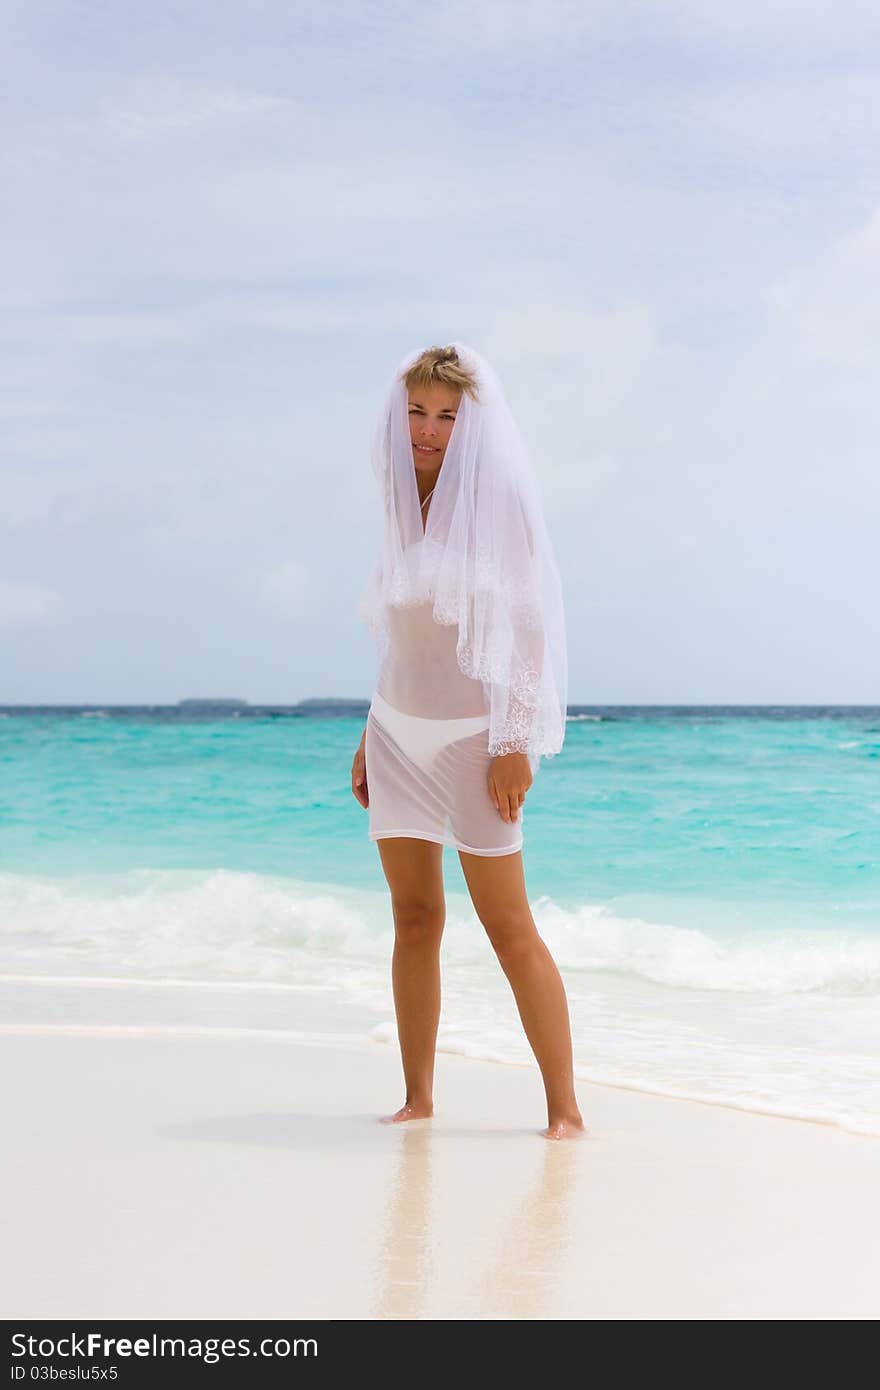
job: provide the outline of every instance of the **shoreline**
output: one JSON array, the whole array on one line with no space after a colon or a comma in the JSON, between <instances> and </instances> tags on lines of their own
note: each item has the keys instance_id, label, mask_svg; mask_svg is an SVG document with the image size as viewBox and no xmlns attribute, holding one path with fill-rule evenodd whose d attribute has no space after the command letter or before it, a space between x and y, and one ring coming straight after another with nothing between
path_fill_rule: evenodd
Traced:
<instances>
[{"instance_id":1,"label":"shoreline","mask_svg":"<svg viewBox=\"0 0 880 1390\"><path fill-rule=\"evenodd\" d=\"M265 1028L250 1022L238 1028L223 1023L204 1027L189 1021L180 1025L143 1024L26 1022L0 1023L0 1037L21 1032L91 1036L111 1035L238 1037L333 1045L350 1041L358 1045L397 1048L395 1024L365 1008L360 1009L361 1032L349 1026L351 1018L358 1016L358 1008L335 987L268 980L235 980L159 977L66 975L45 973L33 974L0 970L0 1015L4 1002L4 987L18 985L49 987L59 991L128 989L142 992L176 991L218 995L226 990L247 1003L249 995L276 994L300 1005L300 1010L314 999L324 1001L319 1015L324 1019L329 1015L344 1026L314 1031L288 1026ZM880 1132L838 1119L757 1103L750 1098L739 1103L734 1100L665 1087L602 1078L576 1062L575 1078L579 1086L595 1087L728 1110L733 1112L825 1127L869 1141L880 1141ZM535 1063L444 1044L442 1026L436 1054L528 1071L534 1069Z\"/></svg>"}]
</instances>

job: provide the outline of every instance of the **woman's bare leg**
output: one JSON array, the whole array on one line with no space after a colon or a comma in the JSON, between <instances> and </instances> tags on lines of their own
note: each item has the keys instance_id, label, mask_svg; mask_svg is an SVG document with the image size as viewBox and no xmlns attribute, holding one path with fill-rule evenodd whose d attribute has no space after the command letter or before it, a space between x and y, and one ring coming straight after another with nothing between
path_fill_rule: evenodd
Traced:
<instances>
[{"instance_id":1,"label":"woman's bare leg","mask_svg":"<svg viewBox=\"0 0 880 1390\"><path fill-rule=\"evenodd\" d=\"M406 1088L404 1105L394 1114L382 1118L389 1123L433 1115L433 1085L436 1039L441 1006L440 947L445 921L445 904L441 844L413 838L387 837L376 841L391 894L395 933L392 961L392 980L399 1040Z\"/></svg>"},{"instance_id":2,"label":"woman's bare leg","mask_svg":"<svg viewBox=\"0 0 880 1390\"><path fill-rule=\"evenodd\" d=\"M511 986L523 1026L542 1073L547 1100L548 1128L541 1133L552 1139L579 1136L585 1132L574 1089L572 1046L567 1001L561 976L533 920L526 892L521 851L500 856L481 856L459 851L462 868L477 915L482 923Z\"/></svg>"}]
</instances>

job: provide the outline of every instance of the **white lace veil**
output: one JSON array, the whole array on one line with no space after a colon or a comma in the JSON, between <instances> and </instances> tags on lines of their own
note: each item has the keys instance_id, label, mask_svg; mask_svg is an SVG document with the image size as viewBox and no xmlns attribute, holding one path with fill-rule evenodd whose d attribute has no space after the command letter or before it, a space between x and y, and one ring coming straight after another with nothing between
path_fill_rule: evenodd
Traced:
<instances>
[{"instance_id":1,"label":"white lace veil","mask_svg":"<svg viewBox=\"0 0 880 1390\"><path fill-rule=\"evenodd\" d=\"M409 353L395 371L373 439L372 462L385 507L385 532L381 552L357 606L374 636L381 661L388 644L387 608L431 601L436 622L458 626L457 659L462 673L486 684L490 708L489 751L493 756L516 750L527 753L534 773L541 757L561 750L565 732L568 669L564 611L560 576L545 525L539 485L527 449L494 370L476 351L456 341L458 360L476 379L479 403L464 390L423 527L410 434L407 389L403 377L425 349Z\"/></svg>"}]
</instances>

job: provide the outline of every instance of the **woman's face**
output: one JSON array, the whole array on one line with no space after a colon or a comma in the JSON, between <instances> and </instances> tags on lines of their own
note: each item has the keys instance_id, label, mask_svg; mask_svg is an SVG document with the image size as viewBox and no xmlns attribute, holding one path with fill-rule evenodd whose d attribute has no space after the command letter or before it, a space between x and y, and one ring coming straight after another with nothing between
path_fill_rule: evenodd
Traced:
<instances>
[{"instance_id":1,"label":"woman's face","mask_svg":"<svg viewBox=\"0 0 880 1390\"><path fill-rule=\"evenodd\" d=\"M442 464L461 399L462 391L435 383L432 387L414 387L408 391L408 411L414 463L417 471L436 472Z\"/></svg>"}]
</instances>

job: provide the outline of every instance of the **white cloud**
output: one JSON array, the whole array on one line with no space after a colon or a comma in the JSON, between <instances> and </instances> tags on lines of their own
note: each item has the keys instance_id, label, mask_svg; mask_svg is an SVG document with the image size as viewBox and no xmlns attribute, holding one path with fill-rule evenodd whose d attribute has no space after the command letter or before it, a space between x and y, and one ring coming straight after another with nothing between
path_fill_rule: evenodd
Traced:
<instances>
[{"instance_id":1,"label":"white cloud","mask_svg":"<svg viewBox=\"0 0 880 1390\"><path fill-rule=\"evenodd\" d=\"M232 653L252 640L253 690L272 677L243 613L306 621L318 592L328 632L315 623L309 687L365 688L353 665L354 602L380 517L368 460L369 435L390 368L419 342L470 341L496 364L536 456L563 564L572 578L573 658L590 677L572 695L610 698L651 698L661 677L671 698L711 690L711 665L726 674L721 699L772 687L768 650L749 643L749 613L766 614L766 630L798 624L806 593L825 591L857 687L865 631L850 596L877 576L867 539L880 507L874 444L880 425L875 349L880 325L879 218L866 219L878 141L874 36L880 15L866 4L637 2L490 0L475 13L458 0L413 17L403 0L367 9L353 1L311 12L268 0L258 27L250 11L198 1L183 10L160 3L149 14L103 7L85 42L22 5L2 157L6 203L1 411L6 439L0 533L6 572L43 582L5 592L8 613L50 614L57 585L83 615L68 669L99 669L108 659L97 618L112 610L161 635L178 612L194 630L224 614ZM817 659L788 652L785 687L809 699ZM177 685L181 674L156 635L146 638L144 662ZM740 604L735 647L713 619ZM600 631L582 618L607 609L616 619ZM658 632L681 641L675 654L659 650ZM18 688L16 698L65 695Z\"/></svg>"},{"instance_id":2,"label":"white cloud","mask_svg":"<svg viewBox=\"0 0 880 1390\"><path fill-rule=\"evenodd\" d=\"M309 572L299 561L291 559L281 563L262 575L258 585L261 596L280 619L298 618L305 613L311 588Z\"/></svg>"},{"instance_id":3,"label":"white cloud","mask_svg":"<svg viewBox=\"0 0 880 1390\"><path fill-rule=\"evenodd\" d=\"M766 511L780 514L809 512L826 521L848 516L854 531L870 517L880 526L880 493L876 441L880 428L880 372L876 346L880 336L880 214L879 210L858 227L847 232L810 263L798 266L767 288L767 325L742 365L729 411L735 411L741 437L750 441L749 469ZM875 585L880 588L880 547L875 547ZM828 557L815 555L816 566L824 568Z\"/></svg>"},{"instance_id":4,"label":"white cloud","mask_svg":"<svg viewBox=\"0 0 880 1390\"><path fill-rule=\"evenodd\" d=\"M768 293L771 315L768 338L774 353L781 365L854 372L860 376L868 370L875 390L880 388L880 368L877 355L880 338L880 208L861 226L845 234L810 267L795 269L771 286Z\"/></svg>"},{"instance_id":5,"label":"white cloud","mask_svg":"<svg viewBox=\"0 0 880 1390\"><path fill-rule=\"evenodd\" d=\"M192 338L197 331L197 326L187 314L126 309L114 312L72 313L64 312L38 313L8 321L7 330L20 343L53 343L59 345L86 347L102 346L116 350L164 342L182 342Z\"/></svg>"},{"instance_id":6,"label":"white cloud","mask_svg":"<svg viewBox=\"0 0 880 1390\"><path fill-rule=\"evenodd\" d=\"M495 314L483 348L501 375L540 472L547 506L562 521L577 523L581 508L608 490L616 478L622 484L648 453L660 460L681 441L687 411L694 412L699 373L685 347L664 334L650 305L628 302L601 311L562 295L541 298L518 295L516 304Z\"/></svg>"},{"instance_id":7,"label":"white cloud","mask_svg":"<svg viewBox=\"0 0 880 1390\"><path fill-rule=\"evenodd\" d=\"M288 98L247 91L230 85L183 77L168 71L127 78L115 84L103 94L98 107L100 120L110 133L126 141L142 141L168 135L176 137L189 131L203 131L206 127L221 126L290 111L294 105Z\"/></svg>"},{"instance_id":8,"label":"white cloud","mask_svg":"<svg viewBox=\"0 0 880 1390\"><path fill-rule=\"evenodd\" d=\"M26 629L51 626L63 615L66 606L63 596L56 590L40 585L0 580L0 629Z\"/></svg>"}]
</instances>

